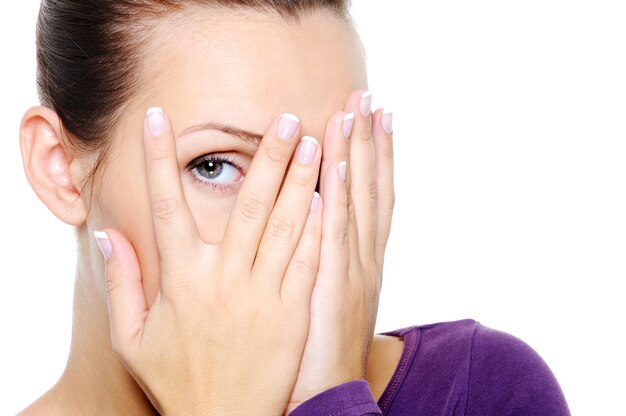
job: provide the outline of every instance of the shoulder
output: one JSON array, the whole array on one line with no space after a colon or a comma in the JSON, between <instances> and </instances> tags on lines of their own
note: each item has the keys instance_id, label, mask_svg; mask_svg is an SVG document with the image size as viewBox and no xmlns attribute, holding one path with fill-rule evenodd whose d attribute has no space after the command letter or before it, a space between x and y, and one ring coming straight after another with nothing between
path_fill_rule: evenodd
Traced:
<instances>
[{"instance_id":1,"label":"shoulder","mask_svg":"<svg viewBox=\"0 0 626 416\"><path fill-rule=\"evenodd\" d=\"M567 405L557 381L543 359L527 344L513 335L487 327L472 319L413 326L382 333L399 336L415 344L412 361L402 386L395 395L391 408L402 408L405 415L417 410L428 413L429 409L437 408L443 410L448 408L452 412L462 409L467 416L493 414L524 415L569 415Z\"/></svg>"},{"instance_id":2,"label":"shoulder","mask_svg":"<svg viewBox=\"0 0 626 416\"><path fill-rule=\"evenodd\" d=\"M478 324L472 341L471 361L468 385L468 414L487 414L491 412L500 412L506 409L510 414L531 415L569 415L569 411L560 387L553 373L539 354L523 341L510 334Z\"/></svg>"}]
</instances>

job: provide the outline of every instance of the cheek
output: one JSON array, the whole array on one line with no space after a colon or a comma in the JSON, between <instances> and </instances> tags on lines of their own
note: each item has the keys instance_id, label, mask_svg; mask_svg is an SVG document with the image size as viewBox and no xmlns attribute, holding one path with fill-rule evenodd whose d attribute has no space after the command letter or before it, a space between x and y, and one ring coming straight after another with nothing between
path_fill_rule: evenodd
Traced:
<instances>
[{"instance_id":1,"label":"cheek","mask_svg":"<svg viewBox=\"0 0 626 416\"><path fill-rule=\"evenodd\" d=\"M220 194L217 192L204 192L200 190L190 181L183 178L184 194L195 222L200 237L206 244L218 244L223 240L227 225L230 213L235 203L237 194Z\"/></svg>"},{"instance_id":2,"label":"cheek","mask_svg":"<svg viewBox=\"0 0 626 416\"><path fill-rule=\"evenodd\" d=\"M102 214L102 227L115 229L124 235L134 248L140 267L144 289L148 305L152 304L160 288L159 275L159 257L152 225L149 200L143 161L143 149L139 140L127 140L124 144L123 148L116 152L107 166L103 176L102 185L98 198ZM112 154L115 150L111 148Z\"/></svg>"},{"instance_id":3,"label":"cheek","mask_svg":"<svg viewBox=\"0 0 626 416\"><path fill-rule=\"evenodd\" d=\"M153 303L160 288L159 256L152 224L149 198L144 167L143 150L140 140L127 140L107 166L98 198L102 213L102 227L113 228L122 233L130 242L135 250L141 271L145 295L149 306ZM183 169L180 173L185 197L197 227L200 238L207 244L219 244L223 239L229 217L237 196L236 191L228 194L199 189Z\"/></svg>"}]
</instances>

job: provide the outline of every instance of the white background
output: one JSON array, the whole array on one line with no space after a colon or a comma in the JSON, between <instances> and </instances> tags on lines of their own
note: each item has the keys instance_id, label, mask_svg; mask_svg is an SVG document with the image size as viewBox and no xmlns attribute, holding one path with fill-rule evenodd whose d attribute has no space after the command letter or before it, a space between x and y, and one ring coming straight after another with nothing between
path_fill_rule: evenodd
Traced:
<instances>
[{"instance_id":1,"label":"white background","mask_svg":"<svg viewBox=\"0 0 626 416\"><path fill-rule=\"evenodd\" d=\"M624 332L625 305L623 284L626 274L626 8L623 1L463 1L427 2L354 0L353 12L369 56L370 87L376 107L388 106L394 110L397 206L386 258L385 275L376 332L423 323L472 318L525 340L546 360L558 378L574 415L605 415L623 412L626 339ZM3 180L0 213L2 284L0 292L0 415L17 412L49 388L61 374L69 350L75 254L74 230L57 220L36 197L24 177L18 143L18 128L23 111L36 103L34 39L38 0L13 2L1 15L0 174Z\"/></svg>"}]
</instances>

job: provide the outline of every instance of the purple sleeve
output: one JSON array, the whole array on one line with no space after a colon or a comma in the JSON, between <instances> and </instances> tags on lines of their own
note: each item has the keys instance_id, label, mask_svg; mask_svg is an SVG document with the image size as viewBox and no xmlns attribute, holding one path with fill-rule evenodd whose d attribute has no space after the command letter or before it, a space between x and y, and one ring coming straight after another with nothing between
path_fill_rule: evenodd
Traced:
<instances>
[{"instance_id":1,"label":"purple sleeve","mask_svg":"<svg viewBox=\"0 0 626 416\"><path fill-rule=\"evenodd\" d=\"M373 396L366 380L354 380L334 387L320 393L302 403L289 414L289 416L352 416L375 415L383 415Z\"/></svg>"},{"instance_id":2,"label":"purple sleeve","mask_svg":"<svg viewBox=\"0 0 626 416\"><path fill-rule=\"evenodd\" d=\"M570 412L558 382L542 358L530 347L522 341L511 335L479 325L476 331L472 346L468 391L467 416L495 415L499 414L513 416L569 416Z\"/></svg>"}]
</instances>

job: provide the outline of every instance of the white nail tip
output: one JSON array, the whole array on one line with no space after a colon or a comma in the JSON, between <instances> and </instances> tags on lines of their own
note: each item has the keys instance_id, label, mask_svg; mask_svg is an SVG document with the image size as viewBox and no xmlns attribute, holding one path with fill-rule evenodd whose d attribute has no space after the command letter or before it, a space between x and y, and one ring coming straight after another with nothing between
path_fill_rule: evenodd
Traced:
<instances>
[{"instance_id":1,"label":"white nail tip","mask_svg":"<svg viewBox=\"0 0 626 416\"><path fill-rule=\"evenodd\" d=\"M344 120L349 120L354 119L355 115L352 111L351 113L349 113L344 116Z\"/></svg>"},{"instance_id":2,"label":"white nail tip","mask_svg":"<svg viewBox=\"0 0 626 416\"><path fill-rule=\"evenodd\" d=\"M291 113L283 113L281 117L284 118L294 121L299 123L300 121L299 117Z\"/></svg>"},{"instance_id":3,"label":"white nail tip","mask_svg":"<svg viewBox=\"0 0 626 416\"><path fill-rule=\"evenodd\" d=\"M94 231L94 237L97 239L103 239L107 240L109 239L108 235L104 232L100 231Z\"/></svg>"},{"instance_id":4,"label":"white nail tip","mask_svg":"<svg viewBox=\"0 0 626 416\"><path fill-rule=\"evenodd\" d=\"M338 163L338 171L339 177L342 182L345 182L346 180L347 161L340 161L342 162Z\"/></svg>"},{"instance_id":5,"label":"white nail tip","mask_svg":"<svg viewBox=\"0 0 626 416\"><path fill-rule=\"evenodd\" d=\"M309 211L310 213L314 211L317 207L319 204L320 199L320 195L318 192L314 192L314 195L311 201L310 209Z\"/></svg>"},{"instance_id":6,"label":"white nail tip","mask_svg":"<svg viewBox=\"0 0 626 416\"><path fill-rule=\"evenodd\" d=\"M361 94L361 98L366 98L370 96L371 96L371 92L369 91L370 90L366 91Z\"/></svg>"},{"instance_id":7,"label":"white nail tip","mask_svg":"<svg viewBox=\"0 0 626 416\"><path fill-rule=\"evenodd\" d=\"M112 246L108 236L105 232L99 231L94 231L94 236L98 246L106 261L110 258L112 251Z\"/></svg>"},{"instance_id":8,"label":"white nail tip","mask_svg":"<svg viewBox=\"0 0 626 416\"><path fill-rule=\"evenodd\" d=\"M309 136L303 136L301 140L304 141L314 142L315 143L319 145L318 141L313 137Z\"/></svg>"},{"instance_id":9,"label":"white nail tip","mask_svg":"<svg viewBox=\"0 0 626 416\"><path fill-rule=\"evenodd\" d=\"M389 114L393 113L393 111L389 109L386 109L383 111L383 115Z\"/></svg>"},{"instance_id":10,"label":"white nail tip","mask_svg":"<svg viewBox=\"0 0 626 416\"><path fill-rule=\"evenodd\" d=\"M146 115L149 115L153 113L161 113L164 111L159 107L152 107L147 110Z\"/></svg>"}]
</instances>

